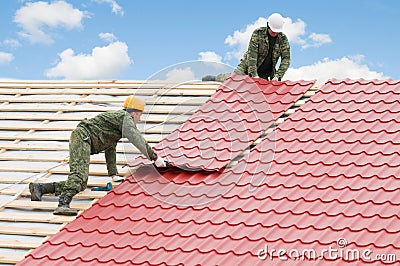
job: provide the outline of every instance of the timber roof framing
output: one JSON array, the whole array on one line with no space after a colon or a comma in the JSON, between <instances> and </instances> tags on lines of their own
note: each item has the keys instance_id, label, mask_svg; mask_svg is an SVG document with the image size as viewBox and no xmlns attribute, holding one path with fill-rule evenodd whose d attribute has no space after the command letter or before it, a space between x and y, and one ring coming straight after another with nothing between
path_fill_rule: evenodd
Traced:
<instances>
[{"instance_id":1,"label":"timber roof framing","mask_svg":"<svg viewBox=\"0 0 400 266\"><path fill-rule=\"evenodd\" d=\"M15 263L21 260L29 250L38 247L47 237L52 236L75 217L54 216L51 211L57 206L56 197L49 197L40 202L30 202L27 183L37 180L42 182L66 179L68 172L68 142L70 133L82 119L92 117L102 112L112 111L120 109L126 96L133 94L144 99L148 103L143 117L147 121L138 125L151 145L156 144L164 134L169 134L183 122L214 93L219 84L215 83L194 83L178 85L174 84L136 81L91 82L81 81L61 82L43 81L1 81L0 87L0 158L0 263ZM93 186L103 186L109 181L103 153L91 157L88 189L78 194L71 206L83 211L88 208L107 192L89 190ZM135 158L138 153L136 148L122 140L117 147L117 162L120 175L129 175L129 170L123 167L129 160Z\"/></svg>"}]
</instances>

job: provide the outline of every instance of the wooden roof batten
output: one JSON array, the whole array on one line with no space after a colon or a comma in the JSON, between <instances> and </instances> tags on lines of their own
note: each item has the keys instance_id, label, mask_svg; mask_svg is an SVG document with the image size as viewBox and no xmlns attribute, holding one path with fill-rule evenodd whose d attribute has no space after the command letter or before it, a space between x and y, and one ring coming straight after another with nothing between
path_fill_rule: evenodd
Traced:
<instances>
[{"instance_id":1,"label":"wooden roof batten","mask_svg":"<svg viewBox=\"0 0 400 266\"><path fill-rule=\"evenodd\" d=\"M0 120L4 120L0 125L0 263L14 264L23 259L28 252L41 244L45 239L54 234L76 217L53 216L52 211L58 204L55 197L39 202L31 202L27 183L35 181L45 182L67 177L69 172L68 161L68 142L70 133L81 119L92 117L100 113L121 109L125 97L133 94L143 98L147 104L145 112L146 122L138 125L141 130L145 131L145 137L151 145L156 144L165 134L169 134L181 124L218 89L219 83L192 83L176 85L172 83L133 81L0 81ZM82 211L88 208L107 193L103 191L90 191L91 186L105 186L108 181L104 155L92 156L89 176L88 189L78 194L70 206ZM126 157L133 158L139 153L135 147L126 148L124 139L117 146L117 162L120 176L130 175L129 169L123 167L126 163ZM49 153L59 153L63 156L53 156Z\"/></svg>"}]
</instances>

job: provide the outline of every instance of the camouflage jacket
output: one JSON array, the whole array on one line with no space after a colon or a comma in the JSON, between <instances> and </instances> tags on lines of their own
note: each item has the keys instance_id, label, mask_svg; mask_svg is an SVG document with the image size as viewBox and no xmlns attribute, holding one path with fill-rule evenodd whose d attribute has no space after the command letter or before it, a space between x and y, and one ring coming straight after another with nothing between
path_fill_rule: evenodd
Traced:
<instances>
[{"instance_id":1,"label":"camouflage jacket","mask_svg":"<svg viewBox=\"0 0 400 266\"><path fill-rule=\"evenodd\" d=\"M267 55L269 47L268 38L268 31L267 27L260 27L253 32L249 45L247 52L244 55L236 69L235 72L239 74L245 74L253 77L258 76L257 70L263 62ZM271 79L274 77L281 79L284 75L289 67L290 63L290 47L288 39L284 33L278 33L276 42L274 48L273 47L272 62L273 66ZM281 62L278 70L276 71L275 67L280 56Z\"/></svg>"},{"instance_id":2,"label":"camouflage jacket","mask_svg":"<svg viewBox=\"0 0 400 266\"><path fill-rule=\"evenodd\" d=\"M77 128L82 129L86 134L85 140L89 141L91 145L91 154L95 154L104 151L107 165L108 173L110 176L117 174L116 161L116 149L117 143L122 137L126 137L135 147L149 159L153 160L157 158L156 154L148 144L137 128L131 116L125 110L118 110L120 111L102 113L91 119L85 119L79 123Z\"/></svg>"}]
</instances>

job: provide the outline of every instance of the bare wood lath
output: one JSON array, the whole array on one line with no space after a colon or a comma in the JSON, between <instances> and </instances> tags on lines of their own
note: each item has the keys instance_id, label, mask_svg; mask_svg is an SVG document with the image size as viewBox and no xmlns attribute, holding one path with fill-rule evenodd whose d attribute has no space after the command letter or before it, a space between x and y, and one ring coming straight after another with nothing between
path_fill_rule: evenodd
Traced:
<instances>
[{"instance_id":1,"label":"bare wood lath","mask_svg":"<svg viewBox=\"0 0 400 266\"><path fill-rule=\"evenodd\" d=\"M93 117L99 113L121 109L122 103L128 95L134 94L145 100L147 105L139 127L150 145L154 145L186 121L218 88L219 83L194 83L177 85L172 83L132 81L101 81L97 82L81 81L1 81L0 86L0 264L14 264L21 260L28 252L38 246L49 237L55 234L76 217L55 216L51 213L57 204L57 198L53 196L46 197L40 202L31 202L27 183L34 181L45 182L65 180L69 172L68 161L68 142L70 134L81 119ZM70 206L83 212L107 192L89 190L94 186L104 186L111 180L107 175L104 154L91 155L88 189L78 194ZM126 176L131 173L124 165L135 158L140 152L124 139L117 146L117 155L118 171L121 176ZM299 106L305 102L321 86L315 85L265 133L270 132Z\"/></svg>"},{"instance_id":2,"label":"bare wood lath","mask_svg":"<svg viewBox=\"0 0 400 266\"><path fill-rule=\"evenodd\" d=\"M54 235L75 217L53 216L52 212L57 205L57 197L44 197L42 202L30 202L28 184L33 181L46 182L65 180L69 172L68 161L68 144L70 133L82 119L93 117L100 113L121 109L126 96L133 94L145 100L147 104L142 123L137 125L151 145L155 144L185 121L194 112L214 93L219 84L215 83L193 83L180 85L156 82L147 83L136 81L91 82L81 81L61 82L39 81L2 81L0 85L0 254L0 263L14 264L19 261L32 249L36 248L48 237ZM107 192L89 190L94 186L105 186L107 182L111 181L107 175L104 154L91 155L91 160L88 189L78 194L71 204L72 207L82 211L88 208ZM124 139L117 146L117 159L119 174L125 176L130 174L129 169L123 167L129 160L133 160L140 152Z\"/></svg>"}]
</instances>

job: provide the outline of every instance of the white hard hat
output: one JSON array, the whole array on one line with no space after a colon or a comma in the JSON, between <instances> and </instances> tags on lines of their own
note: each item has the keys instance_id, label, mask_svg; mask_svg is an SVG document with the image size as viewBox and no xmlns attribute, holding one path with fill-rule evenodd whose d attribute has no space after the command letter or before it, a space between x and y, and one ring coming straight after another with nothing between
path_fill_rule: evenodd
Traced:
<instances>
[{"instance_id":1,"label":"white hard hat","mask_svg":"<svg viewBox=\"0 0 400 266\"><path fill-rule=\"evenodd\" d=\"M278 13L274 13L270 15L268 19L268 24L271 30L275 32L282 32L284 21L284 20L281 14Z\"/></svg>"}]
</instances>

